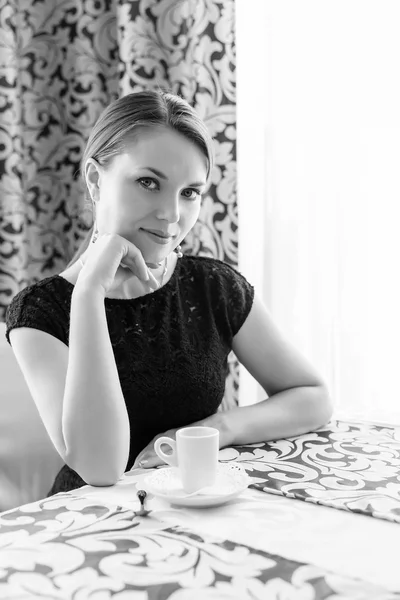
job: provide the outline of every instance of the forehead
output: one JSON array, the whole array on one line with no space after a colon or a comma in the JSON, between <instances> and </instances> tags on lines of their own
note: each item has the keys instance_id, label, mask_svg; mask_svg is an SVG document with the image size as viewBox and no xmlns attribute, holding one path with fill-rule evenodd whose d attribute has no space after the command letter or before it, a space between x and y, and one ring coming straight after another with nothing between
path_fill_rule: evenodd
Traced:
<instances>
[{"instance_id":1,"label":"forehead","mask_svg":"<svg viewBox=\"0 0 400 600\"><path fill-rule=\"evenodd\" d=\"M188 177L195 180L201 179L206 180L207 162L205 155L197 145L183 135L167 127L142 128L136 131L134 137L127 144L123 153L119 156L121 165L130 168L140 168L146 166L151 166L164 172L170 177L174 176L184 178Z\"/></svg>"}]
</instances>

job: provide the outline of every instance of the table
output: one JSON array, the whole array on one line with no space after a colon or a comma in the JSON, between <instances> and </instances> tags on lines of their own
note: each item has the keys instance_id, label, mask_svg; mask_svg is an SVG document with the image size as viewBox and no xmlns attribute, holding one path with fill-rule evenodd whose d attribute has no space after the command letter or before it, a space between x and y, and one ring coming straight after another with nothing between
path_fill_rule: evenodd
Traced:
<instances>
[{"instance_id":1,"label":"table","mask_svg":"<svg viewBox=\"0 0 400 600\"><path fill-rule=\"evenodd\" d=\"M125 600L129 599L190 600L295 598L308 599L337 598L387 600L400 598L400 522L321 505L311 502L250 488L224 506L202 509L176 507L161 499L150 496L147 503L152 512L148 517L140 518L132 515L139 507L136 493L149 471L141 469L124 475L116 486L105 488L87 486L0 514L0 598L88 598ZM397 428L390 432L377 428L365 430L360 427L356 433L357 439L363 439L363 454L372 456L372 463L363 468L371 480L371 465L383 458L387 461L382 471L389 478L388 489L394 503L400 498L392 480L400 477L400 439ZM313 470L318 460L317 447L323 448L322 455L333 455L322 441L328 437L323 429L318 435L310 434L268 444L267 453L278 453L268 467L284 480L295 456L310 466L310 442L314 456ZM246 465L260 470L260 452L266 448L257 444L238 449L220 450L220 461L242 458ZM342 440L348 439L352 429L338 422L330 427L328 439L336 440L340 435L342 447L349 448ZM344 466L336 447L336 462L342 471ZM332 471L324 465L326 478L332 479ZM397 520L397 507L392 503L390 509ZM285 467L277 470L283 455ZM353 454L357 451L353 432ZM376 487L382 489L382 481L377 480Z\"/></svg>"}]
</instances>

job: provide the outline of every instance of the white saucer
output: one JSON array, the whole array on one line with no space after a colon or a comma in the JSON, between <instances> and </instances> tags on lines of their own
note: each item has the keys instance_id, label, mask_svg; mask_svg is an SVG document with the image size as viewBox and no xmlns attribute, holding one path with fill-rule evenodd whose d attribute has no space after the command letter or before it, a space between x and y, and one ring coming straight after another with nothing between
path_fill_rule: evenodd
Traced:
<instances>
[{"instance_id":1,"label":"white saucer","mask_svg":"<svg viewBox=\"0 0 400 600\"><path fill-rule=\"evenodd\" d=\"M174 467L170 467L158 469L144 478L144 488L155 496L169 501L171 503L177 505L191 507L208 507L221 505L234 498L247 488L251 481L245 470L239 463L230 462L228 463L219 463L218 467L216 483L212 486L205 488L194 495L187 496L183 489L179 474L178 468Z\"/></svg>"}]
</instances>

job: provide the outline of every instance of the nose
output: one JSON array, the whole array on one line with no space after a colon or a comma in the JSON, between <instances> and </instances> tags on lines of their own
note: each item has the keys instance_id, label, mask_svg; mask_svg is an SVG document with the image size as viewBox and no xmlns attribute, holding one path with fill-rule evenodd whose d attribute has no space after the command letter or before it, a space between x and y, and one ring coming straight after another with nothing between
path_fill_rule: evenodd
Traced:
<instances>
[{"instance_id":1,"label":"nose","mask_svg":"<svg viewBox=\"0 0 400 600\"><path fill-rule=\"evenodd\" d=\"M159 199L160 201L157 212L157 219L168 221L170 223L174 223L179 222L180 216L180 199L179 195L173 196L169 195Z\"/></svg>"}]
</instances>

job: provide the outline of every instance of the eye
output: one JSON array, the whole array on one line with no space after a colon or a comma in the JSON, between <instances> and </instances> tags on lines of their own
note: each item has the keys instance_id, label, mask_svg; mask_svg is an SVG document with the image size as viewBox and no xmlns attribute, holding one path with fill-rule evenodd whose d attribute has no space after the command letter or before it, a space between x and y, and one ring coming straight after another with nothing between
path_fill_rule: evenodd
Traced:
<instances>
[{"instance_id":1,"label":"eye","mask_svg":"<svg viewBox=\"0 0 400 600\"><path fill-rule=\"evenodd\" d=\"M158 183L155 179L148 177L142 177L137 180L144 189L152 191L155 190L159 189Z\"/></svg>"},{"instance_id":2,"label":"eye","mask_svg":"<svg viewBox=\"0 0 400 600\"><path fill-rule=\"evenodd\" d=\"M184 190L183 191L182 193L187 199L192 200L196 200L199 196L200 198L201 194L200 190L193 188L188 188ZM186 193L187 192L190 194L186 195Z\"/></svg>"}]
</instances>

